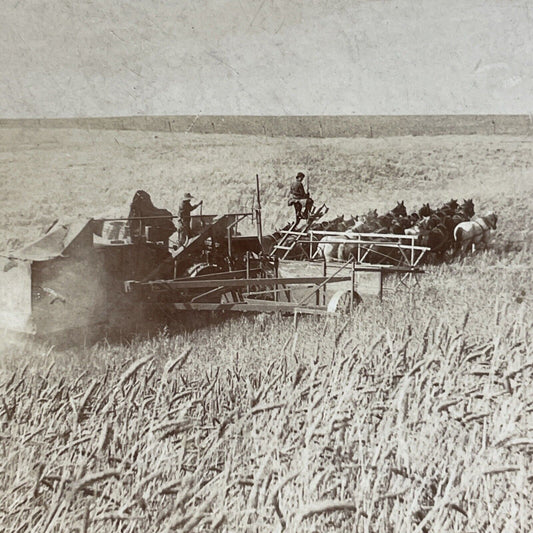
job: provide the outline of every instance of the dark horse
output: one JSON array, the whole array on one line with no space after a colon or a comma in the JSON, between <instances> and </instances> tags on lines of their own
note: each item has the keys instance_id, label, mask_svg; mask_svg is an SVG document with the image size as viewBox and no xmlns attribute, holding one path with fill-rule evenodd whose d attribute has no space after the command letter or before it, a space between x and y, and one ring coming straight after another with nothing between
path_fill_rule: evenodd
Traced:
<instances>
[{"instance_id":1,"label":"dark horse","mask_svg":"<svg viewBox=\"0 0 533 533\"><path fill-rule=\"evenodd\" d=\"M172 221L172 213L168 210L155 207L152 202L150 195L145 190L138 190L134 196L130 206L129 219L142 218L142 220L129 220L132 235L137 237L143 234L146 227L151 227L155 232L158 237L153 240L164 241L168 241L168 238L177 230Z\"/></svg>"},{"instance_id":2,"label":"dark horse","mask_svg":"<svg viewBox=\"0 0 533 533\"><path fill-rule=\"evenodd\" d=\"M403 217L407 216L407 212L403 199L401 202L397 202L397 204L394 208L389 211L389 213L395 217L403 216Z\"/></svg>"},{"instance_id":3,"label":"dark horse","mask_svg":"<svg viewBox=\"0 0 533 533\"><path fill-rule=\"evenodd\" d=\"M460 211L464 213L469 219L473 217L475 213L475 211L473 199L466 199L468 200L463 199L463 202L460 207Z\"/></svg>"},{"instance_id":4,"label":"dark horse","mask_svg":"<svg viewBox=\"0 0 533 533\"><path fill-rule=\"evenodd\" d=\"M437 260L442 260L451 242L448 228L444 223L440 223L429 229L423 230L418 239L418 244L425 246L430 248L430 252Z\"/></svg>"},{"instance_id":5,"label":"dark horse","mask_svg":"<svg viewBox=\"0 0 533 533\"><path fill-rule=\"evenodd\" d=\"M420 218L428 217L432 214L433 210L431 208L429 203L426 203L418 210L418 214Z\"/></svg>"}]
</instances>

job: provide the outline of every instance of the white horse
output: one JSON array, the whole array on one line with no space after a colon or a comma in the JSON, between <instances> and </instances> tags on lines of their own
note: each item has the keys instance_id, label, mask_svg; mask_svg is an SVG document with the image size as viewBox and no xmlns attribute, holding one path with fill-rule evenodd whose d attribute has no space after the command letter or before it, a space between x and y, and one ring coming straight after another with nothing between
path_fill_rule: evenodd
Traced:
<instances>
[{"instance_id":1,"label":"white horse","mask_svg":"<svg viewBox=\"0 0 533 533\"><path fill-rule=\"evenodd\" d=\"M474 219L460 223L454 228L454 239L456 243L456 250L460 250L463 255L469 249L475 250L475 246L483 244L486 248L491 230L496 229L497 216L494 212L490 212L483 217L475 217Z\"/></svg>"},{"instance_id":2,"label":"white horse","mask_svg":"<svg viewBox=\"0 0 533 533\"><path fill-rule=\"evenodd\" d=\"M351 229L344 234L344 242L339 245L337 253L337 258L346 262L357 249L359 245L358 241L353 243L347 242L347 240L352 240L357 241L360 237L360 233Z\"/></svg>"},{"instance_id":3,"label":"white horse","mask_svg":"<svg viewBox=\"0 0 533 533\"><path fill-rule=\"evenodd\" d=\"M314 257L322 257L326 259L326 261L330 261L337 258L337 252L339 245L342 241L344 237L333 235L325 235L320 241L317 247L317 250Z\"/></svg>"},{"instance_id":4,"label":"white horse","mask_svg":"<svg viewBox=\"0 0 533 533\"><path fill-rule=\"evenodd\" d=\"M417 224L413 226L405 229L404 234L410 236L417 236L421 234L422 228Z\"/></svg>"},{"instance_id":5,"label":"white horse","mask_svg":"<svg viewBox=\"0 0 533 533\"><path fill-rule=\"evenodd\" d=\"M355 234L351 231L347 231L337 235L326 235L319 242L315 256L322 256L328 261L339 259L344 259L343 254L339 255L342 245L347 239L354 238Z\"/></svg>"}]
</instances>

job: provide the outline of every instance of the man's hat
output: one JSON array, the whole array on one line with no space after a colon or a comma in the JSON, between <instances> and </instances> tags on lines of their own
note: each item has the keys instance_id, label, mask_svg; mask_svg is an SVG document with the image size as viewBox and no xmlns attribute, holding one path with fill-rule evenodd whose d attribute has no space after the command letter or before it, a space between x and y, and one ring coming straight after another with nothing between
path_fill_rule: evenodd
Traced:
<instances>
[{"instance_id":1,"label":"man's hat","mask_svg":"<svg viewBox=\"0 0 533 533\"><path fill-rule=\"evenodd\" d=\"M299 172L296 176L297 180L298 178L302 178L302 179L306 176L301 172Z\"/></svg>"},{"instance_id":2,"label":"man's hat","mask_svg":"<svg viewBox=\"0 0 533 533\"><path fill-rule=\"evenodd\" d=\"M184 200L189 200L193 198L193 196L189 193L185 193L183 197Z\"/></svg>"}]
</instances>

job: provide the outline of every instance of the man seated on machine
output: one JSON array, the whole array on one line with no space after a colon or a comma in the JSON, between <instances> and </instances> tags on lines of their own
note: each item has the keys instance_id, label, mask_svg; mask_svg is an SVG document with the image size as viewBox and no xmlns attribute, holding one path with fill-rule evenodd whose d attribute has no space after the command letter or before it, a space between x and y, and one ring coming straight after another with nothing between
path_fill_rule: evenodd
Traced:
<instances>
[{"instance_id":1,"label":"man seated on machine","mask_svg":"<svg viewBox=\"0 0 533 533\"><path fill-rule=\"evenodd\" d=\"M291 184L288 203L289 206L294 206L296 217L296 222L302 219L307 219L309 216L311 208L314 202L310 197L308 192L304 190L303 180L305 176L302 172L299 172L296 177L294 182Z\"/></svg>"}]
</instances>

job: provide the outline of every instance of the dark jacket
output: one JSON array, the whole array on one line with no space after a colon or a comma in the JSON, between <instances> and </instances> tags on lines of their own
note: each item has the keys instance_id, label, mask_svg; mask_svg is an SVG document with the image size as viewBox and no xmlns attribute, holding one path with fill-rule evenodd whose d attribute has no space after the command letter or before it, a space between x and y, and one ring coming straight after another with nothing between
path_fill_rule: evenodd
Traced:
<instances>
[{"instance_id":1,"label":"dark jacket","mask_svg":"<svg viewBox=\"0 0 533 533\"><path fill-rule=\"evenodd\" d=\"M307 193L305 191L304 186L302 182L298 180L296 180L291 184L290 189L290 195L291 199L304 199L308 197Z\"/></svg>"},{"instance_id":2,"label":"dark jacket","mask_svg":"<svg viewBox=\"0 0 533 533\"><path fill-rule=\"evenodd\" d=\"M189 200L182 200L180 203L178 213L178 220L186 224L190 224L191 212L198 206L192 206Z\"/></svg>"}]
</instances>

